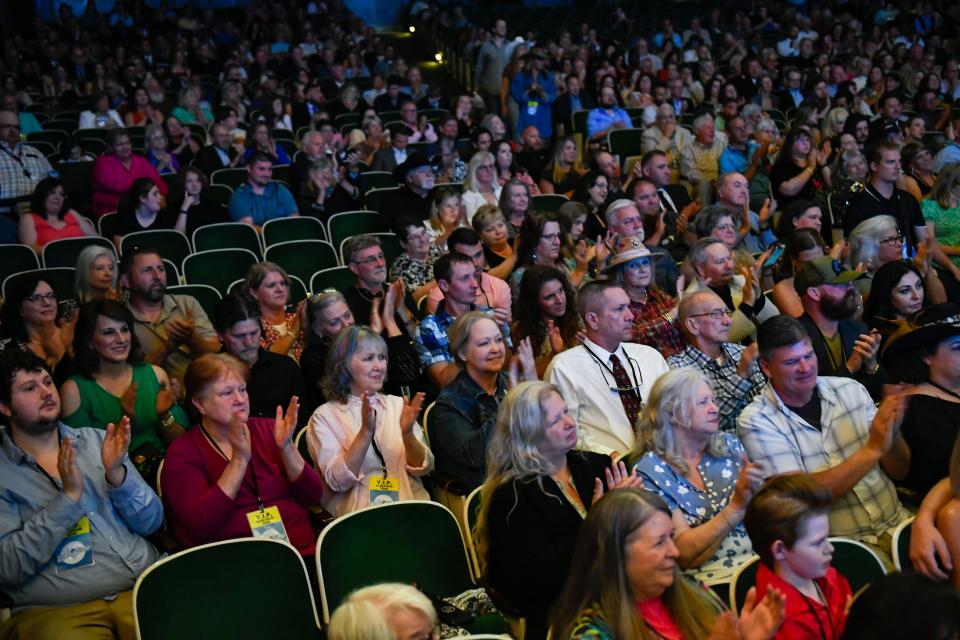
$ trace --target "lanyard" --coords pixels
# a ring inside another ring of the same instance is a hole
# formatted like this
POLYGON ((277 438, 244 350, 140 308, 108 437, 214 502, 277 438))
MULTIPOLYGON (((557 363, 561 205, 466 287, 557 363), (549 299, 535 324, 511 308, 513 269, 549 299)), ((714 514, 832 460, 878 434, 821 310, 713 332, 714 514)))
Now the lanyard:
MULTIPOLYGON (((252 483, 251 487, 256 498, 258 507, 260 511, 264 511, 264 504, 260 496, 256 474, 253 462, 253 453, 251 448, 251 458, 247 466, 250 472, 252 483)), ((224 453, 221 448, 201 424, 199 428, 209 442, 222 457, 229 463, 230 459, 224 453)), ((243 483, 246 483, 246 473, 244 475, 243 483)))
MULTIPOLYGON (((12 159, 20 166, 24 176, 29 179, 33 179, 31 173, 27 170, 22 159, 19 154, 15 154, 5 146, 0 146, 0 150, 6 155, 12 159)), ((21 152, 22 154, 22 147, 21 152)))
POLYGON ((814 582, 817 591, 823 599, 827 620, 831 630, 831 636, 828 638, 815 608, 808 597, 797 589, 798 594, 800 595, 816 622, 823 640, 829 640, 836 637, 836 633, 830 612, 829 604, 818 584, 814 582))
MULTIPOLYGON (((618 349, 623 352, 624 357, 630 365, 630 374, 633 378, 634 387, 625 389, 620 388, 612 368, 610 367, 589 348, 584 343, 583 347, 593 358, 601 368, 601 372, 604 378, 604 381, 610 389, 619 392, 627 392, 632 394, 642 403, 643 399, 640 394, 639 389, 643 382, 641 373, 638 366, 635 370, 635 361, 626 352, 622 346, 618 349), (615 385, 612 386, 607 383, 604 369, 614 378, 615 385)), ((615 351, 613 355, 617 355, 615 351)))
MULTIPOLYGON (((374 434, 371 438, 371 444, 374 452, 383 467, 383 474, 384 478, 388 478, 387 466, 383 454, 376 441, 376 430, 374 434)), ((377 418, 377 413, 374 409, 373 418, 375 425, 377 418)), ((362 424, 362 415, 361 417, 361 426, 362 424)))

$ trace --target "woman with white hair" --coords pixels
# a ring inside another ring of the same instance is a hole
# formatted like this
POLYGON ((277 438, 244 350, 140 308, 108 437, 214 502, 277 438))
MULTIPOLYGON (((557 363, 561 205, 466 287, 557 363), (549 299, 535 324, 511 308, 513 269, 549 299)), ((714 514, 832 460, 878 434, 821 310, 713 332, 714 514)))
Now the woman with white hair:
POLYGON ((642 149, 645 154, 656 149, 667 154, 671 169, 671 179, 676 178, 681 152, 694 140, 691 132, 685 128, 676 125, 676 114, 671 104, 665 103, 658 107, 655 125, 647 128, 642 135, 642 149))
POLYGON ((119 299, 119 292, 117 286, 117 259, 113 249, 100 245, 89 245, 79 253, 75 270, 75 289, 78 302, 82 304, 91 300, 104 298, 119 299))
POLYGON ((644 407, 638 426, 637 453, 640 457, 635 467, 646 488, 659 494, 671 509, 675 532, 675 541, 680 553, 679 565, 702 581, 714 584, 728 582, 738 567, 752 558, 752 546, 742 522, 748 502, 765 477, 759 465, 747 462, 743 446, 734 434, 719 432, 719 412, 713 392, 702 373, 692 368, 670 370, 657 380, 644 407))
POLYGON ((467 170, 462 201, 465 208, 467 221, 471 221, 478 208, 484 204, 497 205, 500 198, 502 189, 498 180, 495 158, 493 154, 488 151, 477 151, 470 159, 467 170))
POLYGON ((436 638, 437 614, 429 598, 414 586, 398 583, 383 583, 359 589, 351 593, 333 613, 327 632, 328 640, 432 640, 436 638))
POLYGON ((641 486, 639 478, 628 473, 623 463, 612 464, 609 456, 576 449, 578 439, 577 426, 557 388, 547 382, 522 382, 509 392, 500 404, 495 427, 487 449, 487 472, 481 495, 481 509, 476 528, 480 560, 486 581, 527 620, 526 640, 539 640, 545 637, 547 613, 563 586, 578 532, 589 508, 609 489, 641 486))

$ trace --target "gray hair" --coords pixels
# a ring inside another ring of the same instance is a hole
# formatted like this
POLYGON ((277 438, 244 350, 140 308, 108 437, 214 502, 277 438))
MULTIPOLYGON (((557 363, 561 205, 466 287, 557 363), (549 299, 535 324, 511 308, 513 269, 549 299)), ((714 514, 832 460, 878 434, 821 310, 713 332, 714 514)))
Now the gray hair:
POLYGON ((75 269, 75 276, 74 285, 78 299, 81 304, 91 300, 89 288, 89 270, 95 260, 102 256, 110 256, 114 269, 112 287, 116 290, 119 273, 117 258, 113 250, 101 245, 93 244, 87 246, 79 253, 75 269))
MULTIPOLYGON (((684 473, 689 470, 678 448, 676 430, 691 427, 691 417, 696 401, 697 388, 701 383, 709 385, 704 375, 697 369, 687 367, 669 371, 658 378, 651 389, 649 397, 638 420, 637 448, 634 457, 638 457, 648 452, 653 452, 684 473)), ((726 457, 729 453, 722 434, 718 432, 707 445, 705 453, 716 458, 726 457)))
POLYGON ((459 352, 465 348, 469 342, 473 327, 479 322, 483 320, 488 320, 495 323, 486 313, 479 311, 470 311, 457 317, 453 324, 448 328, 447 333, 449 342, 448 349, 450 353, 458 365, 464 367, 466 363, 460 356, 459 352))
POLYGON ((429 598, 412 585, 397 583, 384 583, 359 589, 351 593, 334 612, 330 620, 327 635, 330 640, 392 640, 396 637, 387 620, 389 612, 406 609, 421 613, 429 619, 432 625, 436 626, 438 620, 436 612, 429 598))
POLYGON ((308 144, 313 137, 323 135, 319 131, 315 130, 309 130, 302 136, 301 141, 301 146, 304 147, 308 144))
POLYGON ((636 204, 633 200, 622 198, 613 201, 607 208, 605 214, 604 213, 605 220, 608 226, 612 225, 615 219, 616 212, 625 207, 630 206, 636 208, 636 204))
POLYGON ((360 325, 353 325, 342 330, 334 340, 327 357, 324 377, 322 381, 322 387, 325 394, 328 399, 342 402, 346 402, 351 394, 351 387, 352 375, 349 369, 349 364, 354 354, 360 350, 371 348, 387 356, 387 345, 383 338, 368 327, 360 325))
POLYGON ((699 129, 708 122, 713 122, 713 116, 708 113, 704 113, 699 116, 693 120, 692 127, 695 131, 699 129))
POLYGON ((779 136, 779 129, 776 124, 772 119, 764 117, 760 119, 755 128, 756 132, 764 131, 773 135, 774 137, 779 136))
POLYGON ((670 104, 665 102, 657 108, 657 118, 671 116, 676 117, 676 113, 673 106, 670 104))
POLYGON ((697 240, 692 247, 688 256, 688 260, 695 269, 702 267, 707 263, 707 249, 714 244, 720 244, 727 247, 721 240, 711 237, 704 237, 697 240))
POLYGON ((896 219, 892 216, 880 215, 866 219, 855 227, 851 233, 849 239, 850 248, 849 263, 854 267, 862 263, 868 270, 872 271, 878 267, 877 261, 880 246, 879 242, 885 232, 892 231, 899 231, 896 219))
POLYGON ((382 243, 378 237, 368 234, 361 234, 349 238, 344 244, 343 255, 347 262, 351 262, 355 254, 359 252, 374 246, 382 247, 382 243))

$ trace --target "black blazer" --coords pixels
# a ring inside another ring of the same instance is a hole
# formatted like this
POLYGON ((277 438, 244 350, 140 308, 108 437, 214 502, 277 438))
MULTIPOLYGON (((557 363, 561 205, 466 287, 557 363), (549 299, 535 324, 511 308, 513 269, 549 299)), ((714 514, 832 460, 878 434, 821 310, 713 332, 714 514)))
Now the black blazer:
MULTIPOLYGON (((493 493, 487 517, 487 569, 485 579, 509 604, 521 612, 527 621, 527 638, 532 640, 546 636, 548 610, 563 589, 582 519, 551 478, 542 477, 542 490, 535 477, 517 480, 499 487, 493 493)), ((611 463, 609 456, 585 451, 572 451, 567 454, 567 461, 581 502, 587 507, 591 504, 595 478, 604 478, 604 471, 611 463)))
MULTIPOLYGON (((214 171, 225 168, 229 168, 230 165, 224 165, 220 156, 213 146, 209 145, 202 148, 194 159, 192 165, 204 172, 208 179, 214 171)), ((232 163, 238 152, 231 146, 227 151, 228 156, 232 163)))
MULTIPOLYGON (((566 135, 572 134, 572 114, 574 112, 569 94, 562 94, 554 102, 552 106, 552 123, 554 132, 558 130, 558 126, 562 125, 566 135)), ((583 109, 588 110, 595 107, 595 103, 591 95, 584 91, 581 91, 580 96, 581 105, 583 109)))
POLYGON ((380 149, 375 154, 372 163, 371 170, 376 171, 388 171, 392 172, 397 166, 396 159, 392 148, 380 149))

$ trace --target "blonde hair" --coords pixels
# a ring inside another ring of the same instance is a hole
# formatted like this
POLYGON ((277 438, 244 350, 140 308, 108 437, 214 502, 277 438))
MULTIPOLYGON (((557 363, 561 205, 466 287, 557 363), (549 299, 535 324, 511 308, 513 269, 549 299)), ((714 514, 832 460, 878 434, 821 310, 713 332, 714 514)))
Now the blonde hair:
POLYGON ((476 172, 481 163, 487 161, 493 163, 492 174, 493 172, 491 184, 495 190, 498 184, 498 177, 495 156, 490 152, 481 150, 473 154, 469 161, 467 171, 464 182, 464 191, 478 191, 478 186, 476 180, 476 172))
MULTIPOLYGON (((678 449, 676 433, 677 428, 689 428, 696 399, 697 389, 701 383, 709 386, 705 377, 699 370, 687 367, 671 370, 659 377, 652 387, 649 397, 638 420, 638 429, 635 457, 639 457, 648 452, 653 452, 684 473, 690 472, 678 449)), ((706 453, 713 457, 725 457, 729 452, 722 434, 717 433, 707 446, 706 453)))
POLYGON ((542 405, 552 392, 562 397, 557 386, 541 381, 526 381, 520 383, 508 392, 501 403, 497 413, 496 423, 487 448, 487 467, 486 478, 481 490, 481 508, 474 531, 478 544, 478 556, 482 567, 486 566, 489 507, 494 493, 502 486, 522 478, 534 478, 543 491, 542 477, 554 472, 554 467, 539 449, 546 429, 546 416, 542 405))
POLYGON ((398 583, 385 583, 358 589, 350 594, 332 614, 326 636, 331 640, 395 640, 396 635, 387 622, 387 613, 394 610, 403 609, 419 612, 428 618, 435 628, 437 624, 437 614, 430 600, 416 588, 410 585, 398 583))
POLYGON ((954 187, 960 184, 960 165, 956 164, 950 164, 943 167, 926 199, 934 201, 943 209, 950 209, 950 195, 954 187))
POLYGON ((474 230, 478 234, 482 233, 485 228, 499 220, 506 224, 506 219, 503 213, 497 205, 489 204, 479 206, 474 215, 471 223, 474 230))

